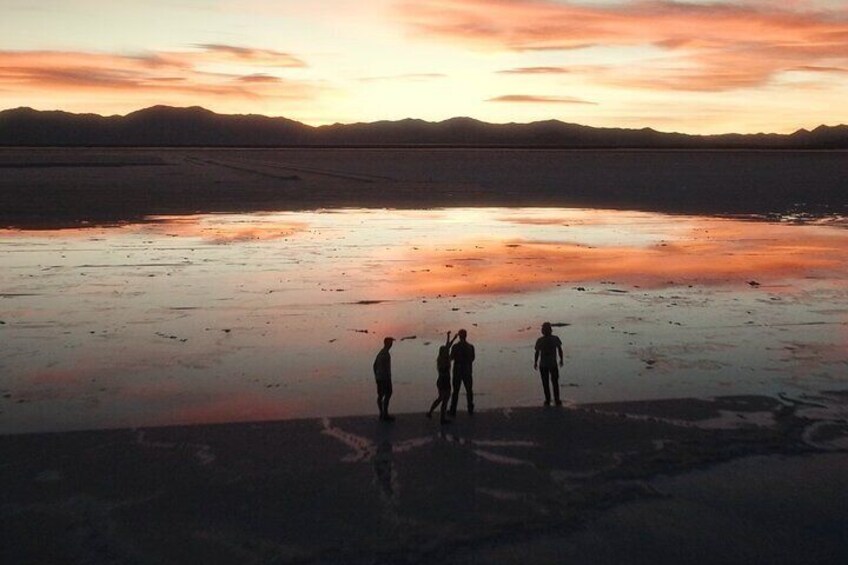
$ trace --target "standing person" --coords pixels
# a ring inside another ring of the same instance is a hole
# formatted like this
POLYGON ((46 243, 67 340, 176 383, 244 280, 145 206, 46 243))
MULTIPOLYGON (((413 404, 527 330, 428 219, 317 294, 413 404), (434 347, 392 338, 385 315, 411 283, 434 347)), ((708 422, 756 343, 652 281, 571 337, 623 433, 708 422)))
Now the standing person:
POLYGON ((441 415, 440 424, 446 424, 450 422, 446 417, 446 411, 451 392, 450 371, 451 367, 450 352, 450 347, 456 338, 451 339, 451 331, 447 332, 445 345, 440 346, 437 361, 438 378, 437 382, 438 396, 431 406, 427 414, 430 419, 435 408, 441 404, 441 415))
POLYGON ((454 344, 451 349, 450 358, 453 362, 453 378, 452 382, 453 388, 450 411, 450 416, 455 417, 459 394, 459 390, 460 384, 464 385, 467 399, 467 406, 469 415, 473 415, 474 408, 473 399, 473 389, 472 368, 475 357, 475 350, 473 345, 467 341, 467 333, 465 329, 459 329, 458 334, 459 342, 454 344))
POLYGON ((559 373, 557 365, 557 352, 559 359, 559 367, 563 367, 563 352, 561 339, 552 333, 552 325, 548 322, 544 322, 541 327, 542 337, 538 338, 535 345, 534 368, 540 371, 545 398, 544 406, 549 406, 551 398, 549 380, 553 386, 554 397, 556 406, 562 406, 559 388, 559 373))
POLYGON ((373 365, 373 369, 377 387, 377 402, 380 413, 379 420, 388 421, 393 421, 396 419, 388 413, 389 402, 392 395, 391 366, 391 356, 389 352, 395 340, 391 336, 384 338, 384 346, 377 354, 373 365))

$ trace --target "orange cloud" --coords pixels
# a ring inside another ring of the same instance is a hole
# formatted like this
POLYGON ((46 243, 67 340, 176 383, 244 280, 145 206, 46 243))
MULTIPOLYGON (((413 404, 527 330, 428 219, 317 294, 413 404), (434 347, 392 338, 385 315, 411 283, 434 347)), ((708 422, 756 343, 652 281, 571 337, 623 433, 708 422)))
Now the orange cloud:
POLYGON ((504 95, 488 99, 488 102, 528 103, 544 103, 567 104, 581 104, 596 105, 597 103, 573 97, 553 96, 544 96, 516 94, 514 95, 504 95))
POLYGON ((820 73, 848 73, 848 68, 836 67, 821 66, 807 65, 803 65, 789 69, 791 71, 803 72, 820 73))
POLYGON ((499 74, 566 74, 571 72, 571 70, 565 67, 551 66, 533 66, 531 67, 520 67, 498 71, 499 74))
POLYGON ((736 3, 656 1, 645 0, 599 5, 543 0, 429 0, 422 2, 404 2, 397 8, 401 17, 416 36, 443 39, 481 48, 520 51, 577 49, 589 46, 654 47, 667 55, 634 65, 601 67, 600 78, 615 84, 647 88, 712 91, 764 85, 776 79, 781 73, 801 67, 839 67, 848 60, 848 15, 844 9, 804 9, 805 4, 779 8, 757 2, 736 3))
POLYGON ((358 79, 363 82, 371 82, 395 80, 411 80, 415 81, 445 78, 447 75, 440 73, 410 73, 406 74, 384 76, 365 77, 358 79))
POLYGON ((0 51, 0 88, 7 87, 14 89, 60 90, 68 93, 103 92, 126 90, 166 97, 176 95, 205 95, 254 99, 259 98, 272 98, 307 99, 315 96, 319 89, 316 85, 301 81, 276 77, 265 72, 244 74, 244 68, 259 67, 263 69, 301 67, 306 66, 303 61, 287 53, 233 46, 208 44, 199 46, 199 50, 179 52, 157 52, 138 55, 64 51, 0 51), (206 65, 233 66, 233 72, 213 72, 203 69, 206 65))
POLYGON ((260 49, 222 44, 197 44, 194 46, 203 50, 198 53, 194 52, 176 54, 177 57, 188 57, 200 58, 209 57, 217 61, 231 60, 242 63, 246 62, 256 65, 279 67, 307 67, 306 62, 288 53, 267 49, 260 49))

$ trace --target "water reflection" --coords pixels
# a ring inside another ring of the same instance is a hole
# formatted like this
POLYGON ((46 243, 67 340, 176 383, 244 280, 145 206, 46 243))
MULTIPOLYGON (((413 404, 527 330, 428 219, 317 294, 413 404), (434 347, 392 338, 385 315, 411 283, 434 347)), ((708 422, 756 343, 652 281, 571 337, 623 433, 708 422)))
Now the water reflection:
POLYGON ((273 215, 255 214, 248 217, 220 214, 216 215, 168 217, 159 216, 150 218, 149 222, 142 224, 143 231, 153 234, 162 234, 172 237, 197 238, 214 243, 229 243, 285 239, 307 229, 309 225, 302 221, 286 220, 273 215))
POLYGON ((417 211, 342 210, 304 213, 159 217, 146 224, 49 232, 0 231, 0 433, 370 413, 373 404, 370 360, 385 334, 401 338, 392 351, 397 412, 427 410, 436 378, 435 356, 445 331, 466 327, 473 333, 477 352, 475 387, 481 408, 539 402, 532 347, 540 321, 569 323, 558 329, 568 356, 561 380, 565 398, 577 402, 747 392, 835 386, 847 375, 848 289, 848 231, 835 227, 607 211, 559 209, 456 209, 417 211))
POLYGON ((848 232, 843 230, 796 227, 760 222, 697 218, 669 219, 666 226, 655 221, 645 224, 645 214, 640 215, 641 223, 614 224, 614 213, 606 213, 588 221, 579 214, 577 218, 522 217, 504 220, 521 225, 543 226, 555 229, 558 240, 550 239, 553 234, 544 234, 538 239, 468 239, 459 237, 450 248, 428 245, 408 254, 409 268, 393 281, 392 288, 411 294, 505 294, 544 289, 557 284, 605 281, 646 288, 658 288, 689 284, 720 285, 748 283, 755 287, 764 284, 758 278, 772 285, 803 278, 830 278, 838 285, 848 276, 848 232), (604 226, 604 231, 597 233, 596 226, 604 226))

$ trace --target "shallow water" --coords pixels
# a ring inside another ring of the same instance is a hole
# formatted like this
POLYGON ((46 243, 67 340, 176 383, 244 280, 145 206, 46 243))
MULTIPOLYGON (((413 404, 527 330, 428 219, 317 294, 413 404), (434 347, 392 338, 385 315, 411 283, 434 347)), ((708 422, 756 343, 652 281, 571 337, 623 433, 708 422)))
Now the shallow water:
POLYGON ((466 328, 477 349, 475 388, 478 408, 538 404, 542 389, 532 367, 533 347, 541 321, 552 321, 565 344, 567 357, 560 384, 570 403, 755 393, 799 393, 845 388, 848 374, 848 231, 837 224, 796 224, 600 210, 487 208, 410 211, 344 210, 298 213, 160 217, 143 224, 53 231, 0 231, 0 433, 271 419, 375 413, 371 363, 386 334, 399 339, 392 350, 395 394, 392 405, 396 412, 424 411, 435 395, 435 356, 446 331, 466 328))

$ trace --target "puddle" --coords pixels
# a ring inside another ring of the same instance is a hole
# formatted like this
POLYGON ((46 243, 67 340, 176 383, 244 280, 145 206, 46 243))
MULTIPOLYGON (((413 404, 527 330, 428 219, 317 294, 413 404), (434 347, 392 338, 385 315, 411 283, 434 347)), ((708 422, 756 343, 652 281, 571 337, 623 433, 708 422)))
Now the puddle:
POLYGON ((143 224, 50 231, 0 231, 0 433, 371 414, 374 403, 371 364, 386 334, 399 339, 393 348, 394 412, 425 411, 435 394, 435 356, 446 331, 465 328, 476 348, 475 393, 479 409, 540 404, 541 388, 532 367, 533 347, 541 321, 553 321, 568 356, 560 380, 569 403, 789 392, 794 395, 845 388, 848 372, 848 232, 837 222, 804 224, 599 210, 479 208, 411 211, 342 210, 290 213, 156 217, 143 224))

